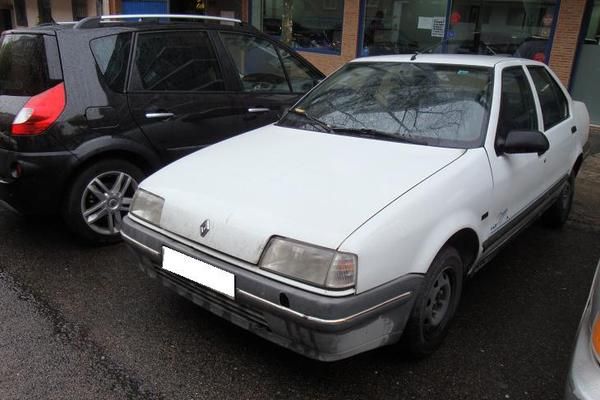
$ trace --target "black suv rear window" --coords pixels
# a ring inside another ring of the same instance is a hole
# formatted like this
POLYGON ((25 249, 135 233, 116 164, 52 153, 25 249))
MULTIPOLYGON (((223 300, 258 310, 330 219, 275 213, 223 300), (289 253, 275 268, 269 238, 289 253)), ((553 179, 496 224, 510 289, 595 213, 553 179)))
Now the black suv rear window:
POLYGON ((62 81, 62 75, 55 38, 42 35, 32 34, 7 34, 0 37, 0 95, 27 96, 34 96, 54 86, 62 81))
POLYGON ((92 40, 90 44, 96 63, 107 85, 113 90, 119 92, 124 91, 128 61, 131 43, 131 33, 120 34, 103 37, 92 40))

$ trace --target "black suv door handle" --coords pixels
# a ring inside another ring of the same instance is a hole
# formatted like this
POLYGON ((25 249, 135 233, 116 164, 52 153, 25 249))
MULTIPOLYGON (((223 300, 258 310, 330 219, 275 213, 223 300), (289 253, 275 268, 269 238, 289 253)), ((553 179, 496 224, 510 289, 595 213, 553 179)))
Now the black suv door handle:
POLYGON ((269 112, 270 110, 269 108, 257 107, 250 107, 252 108, 248 108, 248 112, 251 113, 260 113, 269 112))
POLYGON ((144 115, 148 119, 167 119, 171 118, 175 116, 175 114, 170 112, 149 112, 144 115))

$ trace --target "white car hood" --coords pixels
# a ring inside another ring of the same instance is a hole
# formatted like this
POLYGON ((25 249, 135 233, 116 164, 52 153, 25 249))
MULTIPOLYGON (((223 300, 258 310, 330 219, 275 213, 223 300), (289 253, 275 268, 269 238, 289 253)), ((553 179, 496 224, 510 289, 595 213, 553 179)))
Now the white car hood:
POLYGON ((278 235, 334 249, 348 236, 368 219, 398 197, 462 155, 464 150, 424 146, 291 129, 271 125, 214 145, 190 155, 168 166, 146 179, 139 187, 165 198, 161 221, 161 228, 213 249, 256 265, 270 237, 278 235), (210 222, 210 231, 204 238, 200 234, 200 226, 207 218, 210 222))

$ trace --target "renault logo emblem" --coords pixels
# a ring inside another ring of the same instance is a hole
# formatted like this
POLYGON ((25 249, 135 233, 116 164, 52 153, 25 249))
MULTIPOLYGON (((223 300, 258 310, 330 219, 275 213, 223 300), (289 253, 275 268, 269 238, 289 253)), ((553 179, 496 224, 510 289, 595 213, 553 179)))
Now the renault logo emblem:
POLYGON ((201 237, 204 237, 209 233, 210 229, 210 220, 206 219, 200 226, 200 233, 201 237))

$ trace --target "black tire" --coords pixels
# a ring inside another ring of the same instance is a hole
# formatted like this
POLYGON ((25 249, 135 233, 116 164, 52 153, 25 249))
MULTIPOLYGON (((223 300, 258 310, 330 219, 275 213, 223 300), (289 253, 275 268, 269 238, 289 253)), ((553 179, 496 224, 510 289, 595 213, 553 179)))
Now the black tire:
POLYGON ((441 344, 447 334, 450 323, 455 313, 461 298, 464 275, 463 262, 457 250, 450 246, 445 246, 436 256, 429 268, 420 291, 414 305, 402 338, 402 346, 405 352, 414 358, 423 358, 433 353, 441 344), (440 307, 437 301, 432 302, 432 297, 437 298, 441 297, 446 306, 440 307), (446 285, 445 281, 449 282, 450 292, 442 293, 446 285), (443 300, 448 295, 447 300, 443 300))
POLYGON ((572 206, 575 189, 575 180, 572 175, 568 180, 560 195, 550 208, 543 214, 542 221, 545 226, 556 229, 560 229, 564 226, 568 219, 572 206))
POLYGON ((133 194, 137 188, 137 184, 143 179, 144 173, 139 167, 127 161, 118 159, 103 159, 89 165, 80 171, 71 184, 66 195, 63 210, 63 218, 66 224, 73 233, 88 242, 95 244, 106 244, 118 242, 121 238, 119 233, 120 221, 127 212, 133 194), (88 223, 84 215, 84 211, 91 211, 98 206, 98 210, 87 216, 92 223, 88 223), (123 194, 116 188, 119 181, 123 194), (105 207, 106 216, 101 216, 105 207), (94 179, 100 179, 101 186, 98 182, 94 179), (100 199, 104 193, 104 200, 100 199))

